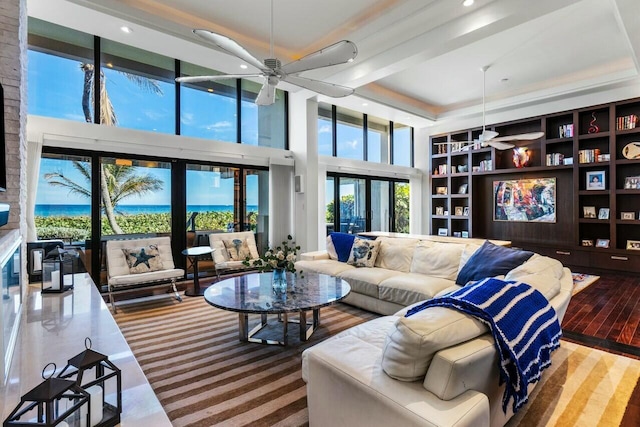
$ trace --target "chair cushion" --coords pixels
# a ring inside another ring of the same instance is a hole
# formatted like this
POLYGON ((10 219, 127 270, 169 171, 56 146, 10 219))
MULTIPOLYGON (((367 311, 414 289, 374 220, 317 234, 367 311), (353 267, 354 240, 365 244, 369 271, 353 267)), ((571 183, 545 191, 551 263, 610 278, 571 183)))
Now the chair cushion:
POLYGON ((157 245, 151 244, 143 247, 129 248, 121 249, 126 259, 130 274, 137 274, 163 270, 163 265, 157 245))
POLYGON ((380 237, 376 240, 380 241, 380 248, 376 259, 375 266, 387 269, 408 273, 411 267, 414 250, 419 241, 418 239, 402 238, 394 238, 380 237))
POLYGON ((533 252, 513 249, 495 245, 489 241, 485 241, 481 247, 472 255, 464 266, 460 271, 456 279, 456 283, 460 285, 464 285, 471 281, 480 280, 489 277, 493 277, 506 274, 532 257, 533 252))
POLYGON ((374 267, 376 258, 380 247, 380 242, 376 240, 361 239, 357 237, 354 240, 349 258, 347 263, 356 267, 374 267))
POLYGON ((461 256, 465 247, 463 244, 451 243, 434 243, 423 241, 416 246, 411 267, 411 272, 451 280, 455 280, 457 275, 461 256))
POLYGON ((331 259, 322 259, 318 260, 301 260, 296 262, 295 265, 296 271, 303 272, 309 271, 333 276, 337 276, 344 271, 355 269, 355 267, 346 263, 331 259))
POLYGON ((353 268, 342 272, 338 274, 338 277, 348 282, 351 287, 352 292, 354 292, 378 298, 379 294, 378 286, 383 281, 393 276, 407 274, 380 268, 365 268, 353 268))
POLYGON ((443 290, 449 288, 454 285, 454 281, 437 277, 431 277, 416 273, 403 273, 391 277, 382 281, 379 285, 379 299, 403 305, 407 305, 432 298, 443 290))
POLYGON ((167 281, 173 278, 178 279, 184 277, 184 270, 180 269, 170 269, 166 270, 161 270, 137 274, 128 274, 120 276, 113 276, 108 279, 108 286, 113 289, 120 287, 143 285, 153 282, 167 281))

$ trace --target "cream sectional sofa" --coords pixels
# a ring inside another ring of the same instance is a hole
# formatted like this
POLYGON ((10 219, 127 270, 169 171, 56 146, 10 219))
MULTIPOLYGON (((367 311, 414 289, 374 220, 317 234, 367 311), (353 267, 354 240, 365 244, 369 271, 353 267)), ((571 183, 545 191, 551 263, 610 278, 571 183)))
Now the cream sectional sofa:
MULTIPOLYGON (((308 254, 295 265, 299 269, 316 271, 341 277, 352 285, 352 293, 346 302, 383 314, 393 313, 354 327, 308 349, 303 354, 303 378, 306 382, 311 426, 351 426, 356 425, 379 426, 503 426, 513 414, 510 405, 506 415, 502 409, 503 386, 499 386, 498 356, 493 339, 486 326, 465 314, 441 307, 425 310, 422 318, 404 317, 408 305, 459 288, 455 283, 456 274, 478 248, 477 244, 428 242, 415 239, 385 239, 381 245, 376 267, 356 269, 320 253, 308 254), (419 367, 412 377, 400 380, 409 365, 419 367)), ((504 280, 519 280, 536 288, 548 299, 561 322, 568 305, 573 285, 570 271, 557 260, 535 254, 531 258, 505 275, 504 280)))

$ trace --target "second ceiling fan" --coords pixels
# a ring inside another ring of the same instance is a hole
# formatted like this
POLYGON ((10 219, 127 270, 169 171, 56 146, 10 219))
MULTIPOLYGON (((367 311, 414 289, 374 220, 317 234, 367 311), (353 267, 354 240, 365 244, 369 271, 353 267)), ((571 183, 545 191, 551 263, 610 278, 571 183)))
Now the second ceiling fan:
POLYGON ((270 49, 270 58, 260 61, 235 41, 223 35, 201 29, 193 29, 194 34, 211 43, 226 52, 240 59, 258 69, 260 73, 215 75, 209 76, 188 76, 176 78, 176 82, 191 83, 229 79, 263 77, 263 85, 255 101, 256 105, 269 105, 275 103, 275 88, 281 80, 330 97, 344 97, 353 93, 355 89, 335 84, 299 76, 298 73, 319 68, 351 62, 357 55, 357 47, 353 42, 345 40, 341 41, 312 53, 298 60, 282 65, 280 60, 274 57, 273 36, 273 0, 271 0, 270 49))

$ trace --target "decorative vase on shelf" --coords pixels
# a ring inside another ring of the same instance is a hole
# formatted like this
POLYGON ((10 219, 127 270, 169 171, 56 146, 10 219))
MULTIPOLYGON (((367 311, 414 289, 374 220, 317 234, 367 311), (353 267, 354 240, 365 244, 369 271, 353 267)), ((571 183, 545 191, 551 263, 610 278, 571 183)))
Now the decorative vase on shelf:
POLYGON ((272 275, 272 284, 273 290, 277 293, 286 293, 287 288, 286 271, 284 268, 274 268, 272 275))

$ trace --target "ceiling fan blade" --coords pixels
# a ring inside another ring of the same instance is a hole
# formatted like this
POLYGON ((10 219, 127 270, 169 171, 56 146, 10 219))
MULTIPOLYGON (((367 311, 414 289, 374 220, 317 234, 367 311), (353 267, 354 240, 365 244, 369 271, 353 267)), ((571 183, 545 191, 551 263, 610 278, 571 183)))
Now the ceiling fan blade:
POLYGON ((499 141, 497 142, 506 141, 529 140, 533 140, 541 138, 544 136, 544 132, 531 132, 533 133, 528 133, 513 135, 505 136, 492 139, 492 141, 499 141))
POLYGON ((341 64, 352 60, 356 57, 358 52, 355 43, 344 40, 321 49, 298 60, 284 65, 281 69, 287 74, 293 74, 308 70, 334 65, 341 64))
POLYGON ((241 59, 251 65, 263 71, 267 70, 262 62, 256 58, 236 42, 228 37, 206 30, 200 29, 194 29, 192 32, 207 41, 212 43, 221 49, 241 59))
POLYGON ((485 144, 493 147, 499 150, 503 150, 510 149, 515 147, 514 144, 511 144, 503 142, 497 141, 494 139, 487 142, 485 142, 485 144))
POLYGON ((233 79, 255 77, 261 77, 262 74, 231 74, 227 75, 223 75, 201 76, 187 76, 179 77, 175 79, 176 82, 185 83, 193 83, 209 81, 213 81, 229 79, 233 79))
POLYGON ((261 106, 265 106, 273 104, 275 101, 275 97, 277 81, 273 82, 269 79, 265 79, 265 81, 255 101, 255 104, 261 106))
POLYGON ((297 76, 287 75, 283 80, 298 86, 311 90, 320 94, 335 98, 347 96, 353 94, 355 90, 351 88, 321 81, 314 80, 297 76))
POLYGON ((482 134, 479 137, 479 141, 482 142, 486 142, 490 140, 494 140, 499 134, 498 132, 488 130, 484 130, 482 134))

